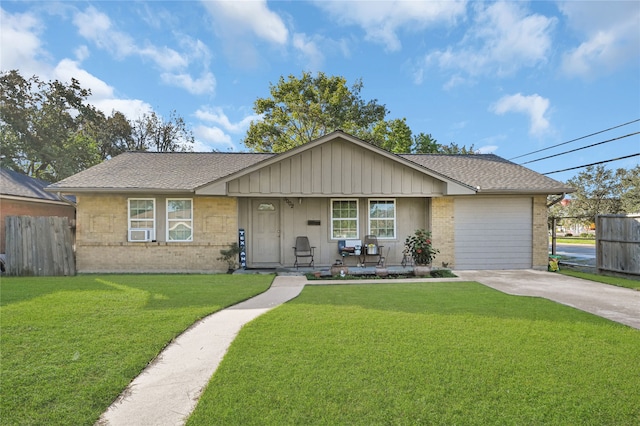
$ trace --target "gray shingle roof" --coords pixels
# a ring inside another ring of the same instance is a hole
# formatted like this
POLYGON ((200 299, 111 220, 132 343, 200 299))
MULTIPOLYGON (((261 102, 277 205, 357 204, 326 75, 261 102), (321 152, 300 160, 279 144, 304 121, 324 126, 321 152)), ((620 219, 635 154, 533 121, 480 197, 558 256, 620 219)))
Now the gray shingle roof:
POLYGON ((481 192, 546 192, 551 193, 570 192, 573 190, 563 183, 550 178, 524 167, 492 154, 454 155, 426 154, 402 154, 400 156, 412 162, 475 188, 480 187, 481 192))
POLYGON ((49 190, 61 189, 132 190, 192 191, 196 188, 273 156, 275 154, 245 153, 168 153, 146 152, 127 152, 58 182, 52 185, 49 190))
POLYGON ((0 194, 5 195, 19 197, 29 198, 37 200, 61 201, 56 194, 44 191, 44 188, 48 186, 49 182, 31 177, 18 172, 2 168, 0 171, 0 194))
MULTIPOLYGON (((139 191, 150 190, 168 192, 191 192, 197 188, 261 162, 276 155, 265 153, 179 153, 127 152, 50 186, 49 190, 58 190, 70 192, 97 191, 139 191)), ((572 192, 571 188, 560 182, 491 154, 462 155, 402 154, 402 158, 442 176, 474 188, 480 187, 480 191, 484 193, 516 192, 527 193, 551 193, 572 192)))

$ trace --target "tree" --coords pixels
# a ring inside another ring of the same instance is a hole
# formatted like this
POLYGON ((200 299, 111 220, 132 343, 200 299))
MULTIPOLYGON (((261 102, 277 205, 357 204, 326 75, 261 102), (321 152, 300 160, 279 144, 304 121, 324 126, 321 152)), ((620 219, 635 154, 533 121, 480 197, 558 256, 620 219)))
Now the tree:
POLYGON ((620 178, 621 192, 620 203, 621 201, 621 209, 626 213, 640 213, 640 165, 639 165, 631 169, 618 169, 617 173, 620 178))
POLYGON ((413 152, 419 154, 433 153, 437 153, 440 146, 437 142, 437 140, 433 138, 431 134, 420 133, 415 135, 413 139, 413 152))
POLYGON ((2 138, 2 166, 39 178, 50 181, 56 181, 97 163, 100 159, 96 145, 91 138, 83 136, 83 131, 91 127, 99 115, 95 108, 86 102, 91 91, 80 87, 79 81, 73 78, 68 85, 58 81, 43 82, 36 76, 26 79, 16 70, 0 73, 0 134, 2 138))
POLYGON ((599 214, 617 214, 623 212, 622 205, 620 200, 621 196, 620 173, 615 173, 601 165, 588 167, 566 182, 577 190, 571 194, 571 201, 568 206, 567 210, 568 216, 577 217, 583 217, 585 221, 591 223, 595 222, 595 216, 599 214))
POLYGON ((344 77, 328 76, 321 72, 314 76, 304 71, 300 79, 292 75, 286 80, 281 76, 277 85, 270 84, 270 97, 257 99, 254 104, 254 111, 262 116, 262 120, 251 123, 244 141, 245 146, 254 151, 261 152, 283 152, 318 138, 337 129, 341 129, 365 140, 371 140, 374 125, 383 120, 387 113, 386 107, 377 103, 377 100, 365 101, 359 96, 363 85, 360 79, 349 88, 344 77))
POLYGON ((448 145, 439 144, 436 139, 433 138, 431 134, 420 133, 414 137, 412 149, 414 153, 423 154, 440 154, 461 155, 476 154, 473 143, 468 149, 466 146, 459 146, 453 142, 448 145))
POLYGON ((192 131, 188 129, 184 120, 174 109, 170 114, 168 120, 164 120, 154 112, 150 114, 145 114, 133 122, 132 129, 132 142, 130 147, 137 151, 153 150, 159 152, 182 152, 191 151, 194 141, 194 137, 192 131))
POLYGON ((380 121, 374 126, 372 134, 372 143, 388 151, 395 153, 410 153, 412 144, 412 131, 406 123, 406 118, 396 119, 388 121, 380 121))

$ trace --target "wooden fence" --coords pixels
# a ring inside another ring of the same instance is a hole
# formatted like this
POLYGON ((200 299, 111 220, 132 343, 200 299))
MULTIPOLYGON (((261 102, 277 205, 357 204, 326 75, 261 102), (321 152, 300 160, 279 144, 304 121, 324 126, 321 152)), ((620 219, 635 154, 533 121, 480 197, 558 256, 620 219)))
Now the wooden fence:
POLYGON ((600 270, 632 275, 640 275, 640 214, 636 215, 600 215, 596 217, 596 267, 600 270))
POLYGON ((7 216, 5 220, 6 256, 6 274, 14 276, 64 276, 75 275, 75 261, 73 249, 73 240, 68 218, 62 217, 7 216))

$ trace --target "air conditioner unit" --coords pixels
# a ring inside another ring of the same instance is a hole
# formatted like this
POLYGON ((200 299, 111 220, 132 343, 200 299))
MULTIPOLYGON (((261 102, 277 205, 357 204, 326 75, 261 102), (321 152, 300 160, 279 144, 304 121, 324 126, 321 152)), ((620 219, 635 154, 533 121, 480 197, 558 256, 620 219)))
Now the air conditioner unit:
POLYGON ((129 241, 134 242, 148 242, 152 240, 152 235, 151 229, 129 229, 129 241))

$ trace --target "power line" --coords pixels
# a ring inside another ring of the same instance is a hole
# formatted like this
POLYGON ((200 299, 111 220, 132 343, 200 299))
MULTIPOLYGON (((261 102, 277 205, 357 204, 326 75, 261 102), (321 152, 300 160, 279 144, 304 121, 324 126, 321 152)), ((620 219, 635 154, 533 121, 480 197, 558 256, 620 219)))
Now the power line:
POLYGON ((634 154, 633 154, 608 160, 598 162, 584 165, 565 169, 550 172, 544 173, 542 175, 546 175, 553 174, 568 171, 587 167, 611 162, 625 159, 637 156, 640 156, 640 153, 636 153, 634 154))
POLYGON ((508 159, 513 160, 546 150, 550 149, 567 144, 573 142, 593 136, 599 134, 621 127, 640 121, 640 119, 637 119, 630 121, 610 128, 593 133, 555 145, 534 151, 521 155, 508 159))
POLYGON ((582 147, 567 151, 552 155, 532 160, 520 164, 522 165, 531 163, 551 158, 554 158, 566 154, 574 152, 603 144, 618 140, 635 135, 640 134, 640 132, 637 132, 607 140, 596 143, 582 147))

